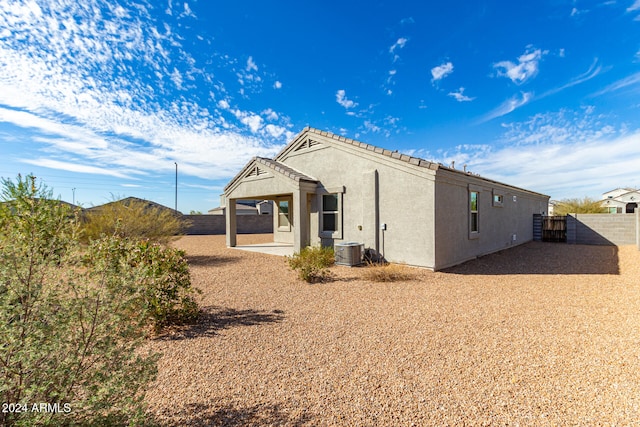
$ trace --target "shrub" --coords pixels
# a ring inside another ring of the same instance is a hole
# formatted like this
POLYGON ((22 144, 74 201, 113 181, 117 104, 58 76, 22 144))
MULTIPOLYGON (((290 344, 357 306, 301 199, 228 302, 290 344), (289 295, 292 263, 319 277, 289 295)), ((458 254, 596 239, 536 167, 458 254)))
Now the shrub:
POLYGON ((566 215, 572 213, 607 213, 607 208, 602 206, 602 202, 588 197, 582 199, 575 198, 571 199, 564 199, 557 202, 554 208, 554 215, 559 215, 557 216, 566 215))
POLYGON ((114 234, 95 240, 85 247, 78 245, 79 220, 69 208, 51 198, 51 192, 43 186, 35 186, 35 178, 24 179, 18 175, 17 183, 3 179, 2 203, 0 207, 0 337, 0 403, 58 403, 61 413, 49 412, 0 413, 0 425, 139 425, 145 423, 143 400, 146 387, 156 376, 158 355, 142 351, 150 324, 157 327, 179 319, 193 319, 197 313, 187 267, 180 251, 145 242, 141 243, 114 234))
POLYGON ((97 239, 104 235, 117 235, 123 238, 129 238, 137 240, 144 239, 162 244, 166 244, 181 234, 189 224, 181 215, 170 209, 141 200, 129 198, 118 201, 115 201, 86 211, 84 215, 83 230, 83 238, 85 242, 97 239))
MULTIPOLYGON (((184 251, 145 241, 134 242, 128 239, 121 239, 114 236, 110 236, 90 243, 84 264, 101 265, 100 269, 111 270, 111 277, 117 280, 134 271, 137 278, 131 291, 136 294, 139 302, 138 309, 147 314, 149 321, 156 331, 167 325, 189 323, 197 319, 200 312, 194 297, 198 290, 191 286, 190 274, 184 251), (107 265, 100 264, 100 260, 110 260, 107 265)), ((116 282, 115 287, 123 286, 116 282)), ((114 287, 111 283, 106 286, 114 287)))
POLYGON ((371 263, 364 269, 363 276, 366 280, 377 282, 392 282, 412 280, 414 276, 413 272, 411 271, 405 266, 397 264, 389 264, 391 263, 381 264, 371 263))
POLYGON ((329 273, 328 269, 335 261, 333 248, 329 247, 315 246, 307 246, 287 259, 289 265, 293 270, 297 270, 300 278, 309 283, 321 281, 327 278, 329 273))

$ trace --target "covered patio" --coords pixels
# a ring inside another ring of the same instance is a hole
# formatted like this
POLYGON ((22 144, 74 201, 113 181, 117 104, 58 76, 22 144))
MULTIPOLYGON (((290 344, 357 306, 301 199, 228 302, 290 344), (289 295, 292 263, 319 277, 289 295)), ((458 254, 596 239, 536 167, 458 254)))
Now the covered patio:
POLYGON ((317 212, 315 197, 318 185, 318 181, 292 169, 279 162, 255 156, 245 167, 224 189, 224 205, 227 209, 226 220, 226 246, 247 250, 285 255, 298 251, 309 245, 310 240, 311 220, 312 211, 317 212), (274 242, 268 246, 261 245, 249 248, 242 248, 237 246, 236 201, 243 199, 256 199, 273 200, 275 204, 273 232, 274 242))
POLYGON ((236 245, 233 249, 241 250, 250 252, 254 252, 272 255, 285 256, 291 256, 295 253, 293 244, 285 243, 273 242, 268 243, 262 243, 246 245, 236 245))

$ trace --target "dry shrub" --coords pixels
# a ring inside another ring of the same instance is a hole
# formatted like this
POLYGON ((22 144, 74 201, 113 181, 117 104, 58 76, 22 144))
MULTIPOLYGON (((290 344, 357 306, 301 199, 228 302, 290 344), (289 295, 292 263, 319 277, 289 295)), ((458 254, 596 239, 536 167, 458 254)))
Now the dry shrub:
POLYGON ((83 237, 87 242, 98 239, 102 236, 116 235, 122 238, 130 238, 136 240, 145 240, 165 245, 183 233, 188 224, 179 213, 172 210, 143 200, 128 198, 119 201, 115 201, 90 210, 86 211, 83 227, 83 237))
POLYGON ((363 272, 363 279, 375 282, 392 282, 413 280, 414 276, 414 272, 409 267, 398 264, 391 264, 389 263, 385 264, 369 263, 363 272))

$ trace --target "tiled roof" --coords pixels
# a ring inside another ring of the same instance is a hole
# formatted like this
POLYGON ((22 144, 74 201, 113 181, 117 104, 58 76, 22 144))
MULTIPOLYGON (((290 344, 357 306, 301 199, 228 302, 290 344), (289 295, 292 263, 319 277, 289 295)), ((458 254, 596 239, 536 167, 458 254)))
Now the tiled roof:
POLYGON ((269 159, 261 157, 255 157, 255 161, 259 163, 268 167, 276 172, 280 173, 296 181, 301 181, 318 182, 317 180, 299 172, 288 166, 282 163, 269 159))
MULTIPOLYGON (((400 160, 414 165, 431 169, 437 169, 442 166, 442 165, 419 158, 414 157, 394 151, 389 150, 362 142, 329 132, 310 127, 306 127, 292 140, 295 141, 299 138, 307 135, 310 133, 314 133, 343 143, 357 147, 385 156, 400 160)), ((288 145, 275 157, 276 159, 294 143, 288 145)))

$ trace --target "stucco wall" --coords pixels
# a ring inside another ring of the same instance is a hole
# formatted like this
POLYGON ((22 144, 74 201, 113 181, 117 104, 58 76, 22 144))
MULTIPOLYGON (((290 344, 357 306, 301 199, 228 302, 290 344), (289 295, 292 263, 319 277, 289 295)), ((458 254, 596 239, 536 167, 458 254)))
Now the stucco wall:
POLYGON ((637 213, 635 214, 571 214, 567 216, 567 243, 582 244, 609 245, 630 245, 637 244, 636 237, 636 233, 637 213))
MULTIPOLYGON (((225 215, 183 215, 185 219, 191 222, 191 225, 186 232, 187 235, 220 235, 225 234, 225 215)), ((273 215, 242 215, 237 217, 237 232, 241 234, 246 234, 269 233, 273 232, 273 215)))
POLYGON ((470 259, 527 242, 533 239, 533 214, 546 212, 548 205, 548 197, 522 190, 502 184, 486 181, 472 175, 465 175, 442 168, 437 171, 436 180, 436 269, 440 269, 463 262, 470 259), (470 216, 469 195, 470 191, 478 191, 478 211, 479 233, 470 233, 470 216), (502 195, 502 204, 494 203, 494 195, 502 195))
POLYGON ((342 195, 342 234, 340 238, 328 239, 319 237, 319 218, 320 196, 314 196, 312 203, 311 222, 311 243, 333 244, 342 242, 353 241, 365 244, 365 248, 376 249, 389 261, 425 266, 432 266, 434 262, 433 241, 433 171, 405 163, 354 147, 346 146, 337 148, 319 138, 321 145, 298 153, 292 153, 279 160, 291 167, 321 181, 323 187, 330 193, 344 187, 342 195), (380 224, 386 224, 386 230, 380 230, 380 224))

